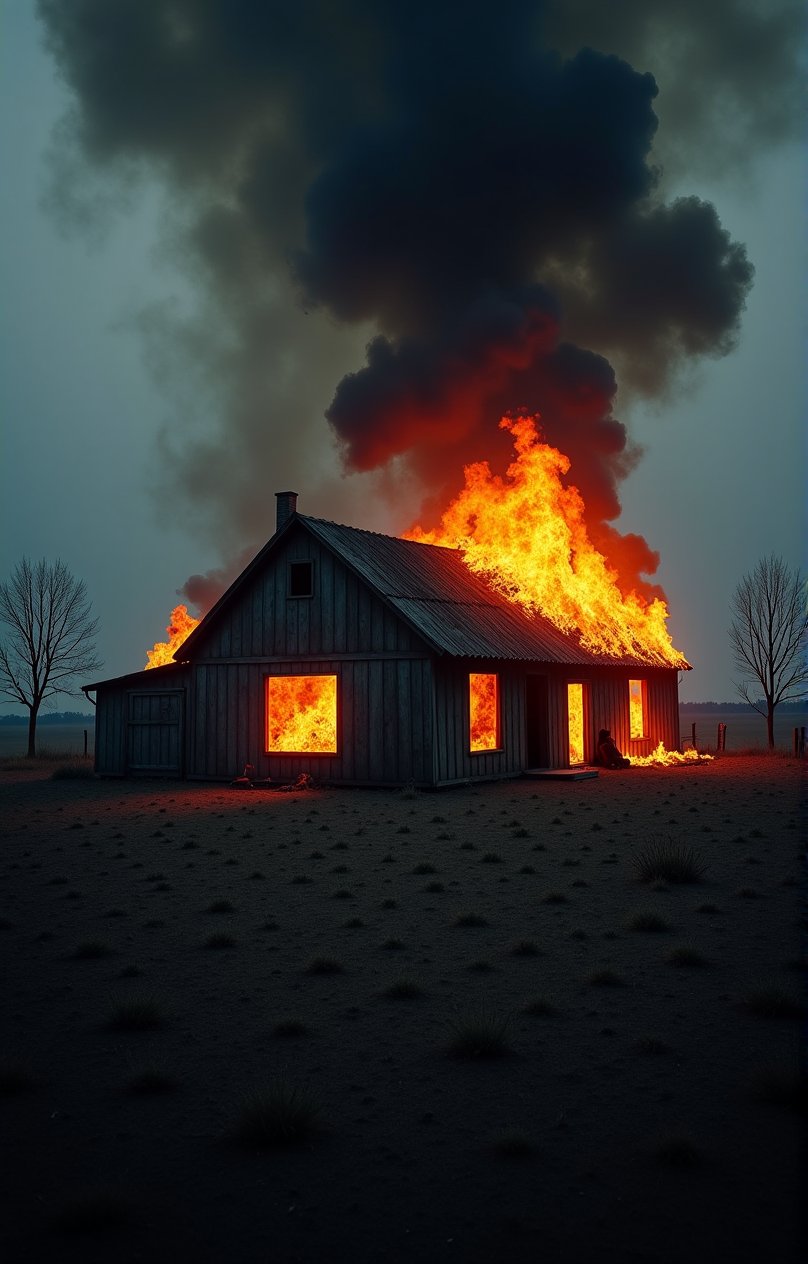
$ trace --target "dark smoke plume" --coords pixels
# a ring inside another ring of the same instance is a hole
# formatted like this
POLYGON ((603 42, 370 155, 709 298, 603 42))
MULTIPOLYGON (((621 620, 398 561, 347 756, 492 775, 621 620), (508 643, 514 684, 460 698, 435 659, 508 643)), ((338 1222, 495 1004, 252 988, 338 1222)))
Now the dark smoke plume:
MULTIPOLYGON (((485 457, 500 469, 510 455, 496 422, 508 410, 539 412, 545 436, 572 458, 571 475, 586 500, 590 533, 630 587, 654 572, 658 559, 641 538, 617 533, 618 485, 640 457, 614 413, 617 368, 623 390, 652 397, 668 389, 685 362, 731 349, 753 273, 742 246, 730 240, 714 208, 694 197, 666 201, 660 161, 697 167, 719 136, 724 155, 785 138, 796 114, 798 6, 790 0, 601 4, 593 0, 513 0, 503 5, 347 0, 337 6, 246 0, 70 0, 39 0, 46 41, 76 99, 67 130, 79 159, 119 181, 156 180, 166 191, 167 236, 195 285, 198 307, 190 318, 163 309, 143 314, 142 328, 158 371, 186 388, 160 444, 164 491, 227 549, 258 546, 272 530, 272 493, 278 485, 298 485, 308 510, 372 525, 350 502, 361 496, 394 497, 393 525, 429 519, 461 481, 463 463, 485 457), (324 412, 349 478, 336 479, 324 412)), ((221 572, 190 584, 206 604, 227 576, 221 572)), ((61 185, 65 208, 76 191, 61 185)))

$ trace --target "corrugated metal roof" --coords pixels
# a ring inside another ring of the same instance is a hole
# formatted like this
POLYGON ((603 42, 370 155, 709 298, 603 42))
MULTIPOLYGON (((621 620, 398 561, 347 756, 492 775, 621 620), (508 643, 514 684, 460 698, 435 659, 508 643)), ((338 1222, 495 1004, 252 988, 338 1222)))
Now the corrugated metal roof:
POLYGON ((595 654, 581 646, 574 634, 564 634, 544 616, 529 614, 468 570, 458 550, 395 538, 298 514, 300 520, 388 602, 439 652, 455 656, 506 659, 575 665, 639 665, 672 666, 652 655, 634 658, 595 654))

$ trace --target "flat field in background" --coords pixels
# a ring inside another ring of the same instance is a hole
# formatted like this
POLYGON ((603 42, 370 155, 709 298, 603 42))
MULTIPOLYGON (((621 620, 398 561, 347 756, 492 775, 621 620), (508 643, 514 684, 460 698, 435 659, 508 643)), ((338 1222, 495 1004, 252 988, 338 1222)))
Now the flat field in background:
MULTIPOLYGON (((38 753, 45 754, 49 752, 82 754, 84 749, 84 725, 76 724, 55 724, 38 726, 37 735, 37 743, 38 753)), ((24 755, 27 749, 28 732, 27 723, 23 725, 0 725, 0 758, 24 755)), ((93 755, 95 732, 94 723, 87 726, 88 753, 93 755)))
MULTIPOLYGON (((715 750, 718 724, 722 722, 727 724, 727 750, 738 750, 766 746, 766 720, 756 713, 716 712, 680 712, 680 735, 690 736, 692 723, 696 723, 698 749, 715 750)), ((84 748, 84 725, 75 724, 39 726, 37 738, 40 752, 82 753, 84 748)), ((803 725, 808 727, 808 712, 779 712, 775 718, 775 738, 777 746, 791 750, 793 729, 803 725)), ((0 725, 0 758, 25 754, 27 746, 27 725, 0 725)), ((95 726, 91 723, 88 727, 88 754, 94 753, 95 726)))
MULTIPOLYGON (((715 750, 717 742, 717 731, 719 723, 727 724, 726 749, 734 751, 767 746, 766 719, 757 713, 719 712, 684 712, 680 710, 680 736, 689 738, 694 721, 696 725, 697 747, 702 750, 715 750)), ((795 727, 808 726, 808 712, 775 712, 775 745, 792 750, 793 731, 795 727)))

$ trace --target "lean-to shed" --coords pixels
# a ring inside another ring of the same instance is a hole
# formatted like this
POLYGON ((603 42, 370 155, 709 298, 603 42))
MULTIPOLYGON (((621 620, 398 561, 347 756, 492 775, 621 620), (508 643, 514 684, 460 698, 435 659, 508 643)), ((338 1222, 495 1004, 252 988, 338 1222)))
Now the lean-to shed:
POLYGON ((591 653, 544 618, 527 614, 470 572, 456 550, 398 539, 297 514, 294 493, 279 493, 278 530, 179 648, 179 663, 85 686, 97 695, 96 770, 103 775, 167 775, 199 779, 230 780, 251 763, 256 777, 288 782, 303 772, 331 783, 436 786, 477 779, 513 776, 532 768, 563 768, 593 760, 598 730, 607 727, 626 754, 648 754, 661 740, 670 750, 679 747, 678 669, 649 659, 619 659, 591 653))

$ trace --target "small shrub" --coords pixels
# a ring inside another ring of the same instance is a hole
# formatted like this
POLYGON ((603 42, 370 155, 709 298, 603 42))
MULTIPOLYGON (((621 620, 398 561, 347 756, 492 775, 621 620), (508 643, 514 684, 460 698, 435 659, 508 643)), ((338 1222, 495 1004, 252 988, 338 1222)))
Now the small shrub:
POLYGON ((365 924, 359 917, 354 917, 347 920, 343 925, 345 929, 354 929, 363 928, 365 924))
POLYGON ((681 1168, 693 1168, 701 1162, 701 1154, 692 1140, 686 1136, 676 1135, 665 1138, 658 1143, 655 1149, 655 1159, 661 1164, 672 1167, 681 1168))
POLYGON ((444 892, 445 888, 443 883, 439 881, 432 881, 423 888, 425 893, 435 894, 444 892))
POLYGON ((402 977, 391 984, 384 990, 383 995, 389 999, 413 999, 422 995, 424 990, 413 980, 407 977, 402 977))
POLYGON ((704 968, 709 964, 707 959, 697 950, 689 945, 681 945, 668 952, 666 959, 669 964, 681 968, 704 968))
POLYGON ((660 916, 652 910, 640 910, 629 918, 626 924, 629 930, 644 933, 660 933, 670 929, 669 924, 660 916))
POLYGON ((470 912, 463 912, 456 915, 454 921, 454 925, 458 927, 468 928, 479 927, 484 927, 488 925, 487 920, 480 915, 470 912))
POLYGON ((492 1059, 502 1057, 511 1051, 507 1038, 510 1018, 483 1007, 479 1007, 449 1022, 450 1037, 448 1047, 448 1051, 451 1056, 464 1059, 492 1059))
POLYGON ((136 996, 118 1004, 109 1019, 108 1026, 113 1031, 137 1031, 152 1030, 162 1026, 164 1020, 160 1006, 153 999, 143 996, 136 996))
POLYGON ((549 1016, 557 1012, 556 1008, 548 998, 543 997, 539 997, 526 1004, 523 1008, 523 1013, 539 1017, 549 1016))
POLYGON ((343 968, 340 962, 333 958, 324 956, 317 956, 309 961, 305 968, 305 973, 313 975, 331 975, 343 972, 343 968))
POLYGON ((178 1087, 178 1082, 174 1077, 154 1067, 147 1067, 131 1078, 127 1085, 127 1091, 131 1094, 140 1096, 161 1095, 175 1091, 178 1087))
POLYGON ((51 779, 57 780, 68 779, 93 779, 95 776, 92 759, 75 758, 54 768, 51 774, 51 779))
POLYGON ((119 1196, 110 1193, 100 1192, 75 1199, 65 1204, 51 1219, 51 1225, 55 1230, 69 1234, 92 1234, 127 1228, 133 1219, 133 1207, 119 1196))
POLYGON ((651 1035, 638 1038, 634 1046, 636 1052, 645 1056, 659 1056, 669 1051, 669 1047, 663 1040, 651 1035))
POLYGON ((480 863, 493 864, 497 864, 502 863, 502 858, 499 854, 492 852, 486 852, 481 858, 480 863))
POLYGON ((428 875, 437 873, 435 866, 428 862, 423 862, 418 864, 413 868, 412 873, 415 875, 428 875))
POLYGON ((277 1079, 265 1090, 256 1092, 245 1099, 234 1132, 234 1138, 241 1145, 256 1149, 292 1147, 310 1139, 315 1132, 319 1121, 320 1109, 319 1103, 306 1091, 292 1085, 286 1079, 277 1079))
POLYGON ((646 847, 632 856, 632 861, 638 880, 644 883, 659 881, 677 884, 690 884, 698 882, 707 868, 703 853, 692 847, 668 837, 655 839, 646 847))
POLYGON ((21 1064, 8 1062, 0 1065, 0 1097, 8 1097, 22 1095, 32 1091, 38 1086, 34 1075, 21 1064))
POLYGON ((791 996, 774 987, 763 987, 748 994, 740 1001, 740 1006, 745 1012, 759 1017, 777 1019, 789 1019, 802 1017, 804 1010, 803 1006, 791 996))
POLYGON ((350 890, 346 888, 340 888, 334 892, 332 898, 344 900, 347 899, 354 899, 355 897, 354 893, 350 890))
POLYGON ((398 938, 392 937, 386 940, 381 946, 383 949, 390 950, 399 950, 404 948, 404 944, 402 940, 398 938))
POLYGON ((515 956, 535 956, 539 955, 539 949, 535 942, 531 940, 519 940, 511 948, 511 954, 515 956))
POLYGON ((542 902, 549 904, 559 904, 568 902, 567 897, 564 893, 556 891, 550 891, 542 897, 542 902))
POLYGON ((623 986, 623 980, 620 975, 610 968, 605 968, 593 972, 588 979, 589 986, 608 987, 623 986))
POLYGON ((524 1159, 530 1157, 534 1152, 535 1148, 529 1137, 522 1131, 507 1131, 494 1138, 493 1147, 496 1152, 503 1157, 514 1159, 524 1159))
POLYGON ((205 940, 204 947, 213 950, 225 950, 235 946, 236 940, 232 934, 225 932, 217 932, 212 934, 205 940))
POLYGON ((85 960, 98 959, 110 956, 112 951, 108 945, 102 941, 96 940, 82 942, 77 946, 75 954, 75 959, 85 960))
POLYGON ((309 1034, 309 1030, 303 1021, 295 1018, 289 1018, 277 1022, 272 1029, 272 1034, 279 1038, 298 1038, 309 1034))
POLYGON ((231 902, 225 899, 219 899, 210 904, 205 911, 210 914, 225 914, 234 912, 234 908, 231 902))

